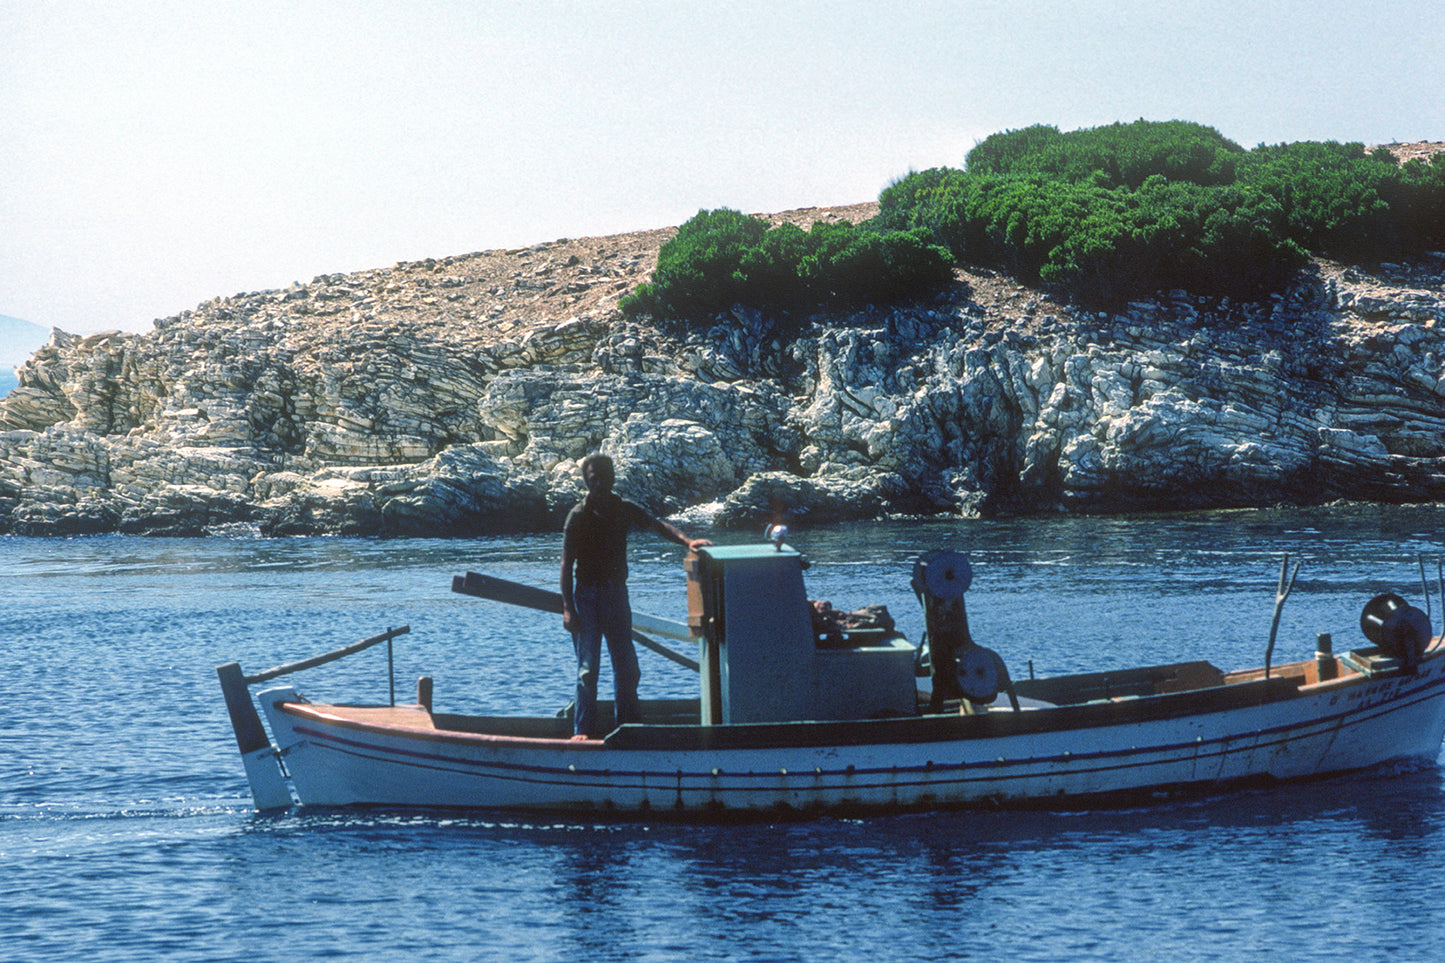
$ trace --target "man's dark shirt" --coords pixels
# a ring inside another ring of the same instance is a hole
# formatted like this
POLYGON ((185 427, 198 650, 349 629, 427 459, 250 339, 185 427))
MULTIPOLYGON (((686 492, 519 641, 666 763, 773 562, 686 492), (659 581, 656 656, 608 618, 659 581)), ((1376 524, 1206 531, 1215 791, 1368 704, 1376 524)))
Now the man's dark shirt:
POLYGON ((627 575, 626 536, 632 528, 654 528, 657 524, 653 516, 640 506, 609 492, 606 496, 588 495, 569 512, 564 525, 564 544, 572 545, 575 562, 575 581, 577 585, 593 585, 608 581, 625 582, 627 575))

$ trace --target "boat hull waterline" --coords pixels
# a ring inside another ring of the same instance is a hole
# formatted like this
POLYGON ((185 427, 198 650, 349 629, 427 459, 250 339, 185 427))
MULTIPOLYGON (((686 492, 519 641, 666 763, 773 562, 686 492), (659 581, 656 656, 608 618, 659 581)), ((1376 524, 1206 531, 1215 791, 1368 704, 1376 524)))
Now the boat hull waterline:
MULTIPOLYGON (((294 802, 310 806, 368 805, 626 813, 896 810, 1002 805, 1077 805, 1109 796, 1216 789, 1251 781, 1309 779, 1409 759, 1436 760, 1445 734, 1445 651, 1437 637, 1411 671, 1351 672, 1323 682, 1302 680, 1307 663, 1279 667, 1276 676, 1186 692, 1098 700, 1087 704, 844 722, 797 722, 717 726, 640 724, 620 727, 602 740, 571 742, 561 728, 549 738, 484 732, 488 720, 470 719, 463 728, 450 728, 422 706, 354 707, 307 703, 289 686, 258 693, 294 802)), ((536 720, 539 730, 565 720, 536 720)))

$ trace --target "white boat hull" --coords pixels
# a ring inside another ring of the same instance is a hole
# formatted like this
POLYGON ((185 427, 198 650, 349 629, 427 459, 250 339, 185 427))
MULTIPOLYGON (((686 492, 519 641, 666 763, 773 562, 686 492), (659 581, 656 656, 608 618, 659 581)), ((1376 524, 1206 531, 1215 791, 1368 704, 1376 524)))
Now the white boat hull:
POLYGON ((808 722, 720 726, 627 725, 603 740, 586 742, 459 731, 439 726, 422 706, 366 708, 306 704, 289 688, 268 689, 258 695, 297 801, 311 806, 373 805, 634 813, 740 813, 926 809, 983 805, 1081 805, 1110 796, 1214 789, 1252 780, 1303 779, 1356 770, 1398 759, 1437 759, 1445 732, 1445 655, 1437 639, 1414 673, 1350 674, 1345 678, 1302 685, 1278 677, 1200 690, 1012 712, 1007 706, 981 714, 828 723, 808 722))

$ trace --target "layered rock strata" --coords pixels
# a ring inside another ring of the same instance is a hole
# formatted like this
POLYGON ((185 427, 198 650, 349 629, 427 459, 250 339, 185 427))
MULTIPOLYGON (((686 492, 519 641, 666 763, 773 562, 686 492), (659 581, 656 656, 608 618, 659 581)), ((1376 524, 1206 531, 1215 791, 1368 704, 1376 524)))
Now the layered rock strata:
MULTIPOLYGON (((1108 315, 1081 311, 987 271, 960 270, 955 288, 931 304, 792 319, 739 310, 695 331, 624 320, 615 301, 650 272, 665 230, 397 265, 212 301, 157 323, 150 334, 60 334, 19 369, 21 386, 0 402, 0 533, 51 535, 95 532, 454 535, 554 528, 578 494, 577 460, 597 448, 617 457, 620 488, 660 513, 687 512, 722 525, 754 526, 777 516, 819 522, 898 514, 1165 510, 1349 499, 1398 502, 1445 496, 1445 257, 1366 272, 1318 262, 1287 292, 1261 304, 1235 304, 1174 292, 1108 315)), ((781 214, 795 221, 868 215, 872 205, 781 214)))

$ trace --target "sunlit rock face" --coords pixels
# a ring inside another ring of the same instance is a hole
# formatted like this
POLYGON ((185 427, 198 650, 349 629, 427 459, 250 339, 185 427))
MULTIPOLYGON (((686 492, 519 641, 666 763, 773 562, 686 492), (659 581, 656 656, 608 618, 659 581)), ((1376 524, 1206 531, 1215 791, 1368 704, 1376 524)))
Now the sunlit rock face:
MULTIPOLYGON (((656 511, 734 527, 900 515, 1169 510, 1332 500, 1423 501, 1445 497, 1445 258, 1363 272, 1319 262, 1269 302, 1242 304, 1170 292, 1111 313, 1084 312, 984 270, 960 269, 955 287, 930 303, 797 318, 744 311, 682 323, 625 320, 616 299, 649 274, 667 230, 404 264, 211 301, 157 323, 150 334, 55 335, 19 371, 20 387, 0 402, 0 533, 51 535, 103 532, 448 536, 555 528, 580 493, 577 462, 592 449, 615 456, 619 490, 656 511)), ((845 213, 790 212, 800 220, 868 214, 866 204, 845 213)))

